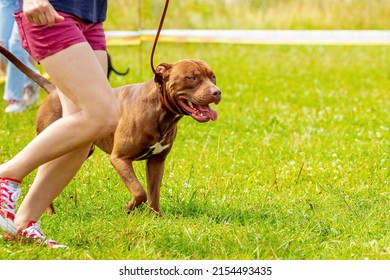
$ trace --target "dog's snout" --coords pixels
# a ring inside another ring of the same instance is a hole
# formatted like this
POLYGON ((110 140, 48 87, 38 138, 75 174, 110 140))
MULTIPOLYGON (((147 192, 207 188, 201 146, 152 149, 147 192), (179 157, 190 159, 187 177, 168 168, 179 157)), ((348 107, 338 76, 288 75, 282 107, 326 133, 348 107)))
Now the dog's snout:
POLYGON ((221 94, 222 94, 220 89, 219 88, 215 88, 211 90, 211 94, 216 101, 217 104, 219 102, 221 98, 221 94))
POLYGON ((218 88, 215 88, 211 89, 211 94, 213 97, 220 98, 221 96, 221 90, 218 88))

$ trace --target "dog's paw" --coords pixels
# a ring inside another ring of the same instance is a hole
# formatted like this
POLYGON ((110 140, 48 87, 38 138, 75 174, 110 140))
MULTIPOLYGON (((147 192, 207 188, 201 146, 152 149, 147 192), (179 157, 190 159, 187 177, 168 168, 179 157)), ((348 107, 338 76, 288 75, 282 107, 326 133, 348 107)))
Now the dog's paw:
POLYGON ((128 214, 130 213, 138 207, 139 207, 145 203, 146 203, 147 199, 146 198, 137 200, 133 198, 133 199, 128 202, 125 207, 126 210, 128 214))

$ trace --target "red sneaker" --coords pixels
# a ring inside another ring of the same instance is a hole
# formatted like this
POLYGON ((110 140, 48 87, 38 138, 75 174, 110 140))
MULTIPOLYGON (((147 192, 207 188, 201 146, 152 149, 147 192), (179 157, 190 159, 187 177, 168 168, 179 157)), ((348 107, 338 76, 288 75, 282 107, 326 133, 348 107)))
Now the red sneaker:
POLYGON ((57 248, 68 249, 68 246, 59 244, 59 243, 53 240, 49 239, 47 239, 40 227, 41 222, 40 221, 34 222, 35 221, 30 221, 25 228, 18 231, 17 235, 13 238, 8 236, 9 239, 13 239, 20 240, 23 242, 27 242, 36 243, 40 245, 45 245, 50 248, 57 249, 57 248))
POLYGON ((20 187, 19 188, 21 182, 18 180, 7 178, 0 178, 0 227, 5 231, 13 235, 17 234, 17 230, 14 224, 15 210, 17 206, 17 201, 20 196, 21 192, 20 187))

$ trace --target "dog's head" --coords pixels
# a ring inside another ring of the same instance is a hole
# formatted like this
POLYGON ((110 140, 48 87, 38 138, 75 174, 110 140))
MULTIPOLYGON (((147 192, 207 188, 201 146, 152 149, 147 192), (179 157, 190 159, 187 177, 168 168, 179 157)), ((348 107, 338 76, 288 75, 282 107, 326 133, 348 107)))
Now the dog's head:
POLYGON ((206 122, 210 120, 216 121, 217 117, 217 113, 208 106, 212 103, 217 104, 221 101, 221 91, 216 85, 216 78, 210 66, 203 61, 199 60, 181 60, 173 64, 169 63, 162 63, 157 66, 156 73, 161 79, 162 83, 165 102, 169 104, 178 114, 189 115, 196 120, 200 122, 206 122))

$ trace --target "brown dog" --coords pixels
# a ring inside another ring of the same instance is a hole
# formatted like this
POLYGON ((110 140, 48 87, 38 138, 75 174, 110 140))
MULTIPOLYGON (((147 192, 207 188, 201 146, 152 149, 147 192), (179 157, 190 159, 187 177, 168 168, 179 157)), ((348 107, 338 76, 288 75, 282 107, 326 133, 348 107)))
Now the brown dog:
MULTIPOLYGON (((221 99, 221 91, 216 85, 216 78, 211 68, 205 62, 198 60, 182 60, 173 64, 167 63, 162 63, 157 66, 155 78, 144 83, 127 85, 115 89, 115 95, 121 107, 121 117, 115 133, 99 141, 94 144, 110 155, 110 161, 122 179, 132 195, 132 200, 127 203, 126 207, 129 212, 149 200, 149 207, 154 211, 160 214, 160 191, 163 175, 165 160, 172 147, 177 131, 177 124, 184 115, 189 115, 198 122, 205 122, 217 119, 217 113, 208 106, 212 103, 218 104, 221 99), (137 178, 133 169, 132 162, 138 160, 146 160, 147 194, 137 178)), ((38 134, 56 120, 62 117, 61 105, 56 91, 50 93, 37 112, 36 121, 36 129, 38 134)))

